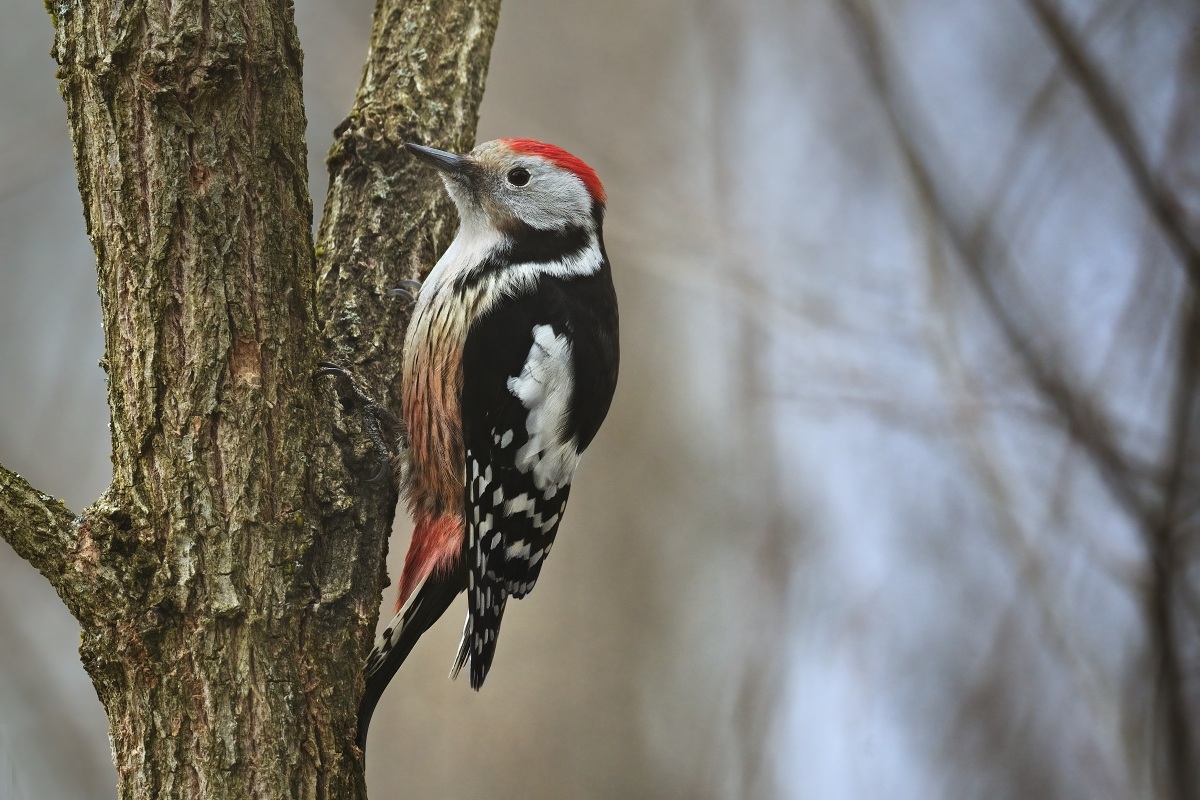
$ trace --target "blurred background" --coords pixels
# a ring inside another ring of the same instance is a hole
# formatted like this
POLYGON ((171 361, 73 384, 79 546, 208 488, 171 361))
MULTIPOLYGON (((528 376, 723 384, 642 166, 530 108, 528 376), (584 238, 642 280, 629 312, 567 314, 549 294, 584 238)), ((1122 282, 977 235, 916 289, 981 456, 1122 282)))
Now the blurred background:
MULTIPOLYGON (((583 465, 551 564, 532 597, 509 608, 495 669, 481 695, 446 679, 462 620, 449 613, 416 650, 374 718, 369 779, 374 797, 649 798, 1196 798, 1200 707, 1200 615, 1197 289, 1200 277, 1200 9, 1194 0, 753 0, 504 0, 478 136, 530 136, 563 145, 595 166, 610 194, 606 233, 622 306, 623 366, 614 410, 583 465)), ((0 74, 0 461, 80 510, 104 490, 110 471, 99 308, 42 4, 4 0, 0 74)), ((77 657, 78 628, 45 581, 0 542, 0 797, 109 799, 115 784, 104 715, 77 657)), ((323 200, 331 130, 349 109, 366 51, 372 3, 296 0, 305 61, 313 197, 323 200)), ((391 551, 402 555, 408 528, 399 528, 391 551)))

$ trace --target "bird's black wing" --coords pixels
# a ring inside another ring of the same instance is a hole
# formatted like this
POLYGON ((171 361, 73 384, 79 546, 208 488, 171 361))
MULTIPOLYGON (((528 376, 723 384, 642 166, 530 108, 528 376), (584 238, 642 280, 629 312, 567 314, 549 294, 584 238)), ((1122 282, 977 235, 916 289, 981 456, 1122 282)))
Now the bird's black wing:
POLYGON ((616 378, 615 301, 612 305, 612 323, 594 321, 589 290, 592 283, 611 297, 611 281, 606 273, 566 282, 551 279, 540 281, 536 290, 514 299, 503 299, 471 328, 464 348, 462 409, 466 467, 464 563, 467 569, 469 616, 455 671, 470 657, 471 687, 479 689, 492 663, 501 620, 508 597, 522 598, 533 589, 561 521, 578 457, 594 435, 608 409, 616 378))

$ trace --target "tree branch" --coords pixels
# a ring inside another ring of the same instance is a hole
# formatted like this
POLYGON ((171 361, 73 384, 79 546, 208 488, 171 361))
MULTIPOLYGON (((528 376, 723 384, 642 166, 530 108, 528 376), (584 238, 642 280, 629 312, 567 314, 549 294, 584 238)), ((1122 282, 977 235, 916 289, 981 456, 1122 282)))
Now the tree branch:
POLYGON ((0 537, 9 543, 20 557, 27 561, 45 576, 70 606, 75 592, 67 584, 68 566, 77 544, 75 533, 76 517, 61 501, 35 489, 21 476, 0 465, 0 537))
POLYGON ((1183 209, 1166 184, 1160 180, 1148 163, 1127 110, 1100 67, 1094 63, 1061 14, 1049 0, 1027 0, 1026 4, 1057 52, 1064 70, 1081 90, 1096 119, 1114 146, 1144 204, 1163 232, 1168 243, 1179 259, 1192 285, 1200 288, 1200 245, 1183 209))
MULTIPOLYGON (((499 10, 500 0, 466 0, 460 3, 382 0, 376 8, 369 54, 353 109, 335 132, 336 140, 328 155, 330 182, 316 248, 319 275, 317 311, 328 357, 352 367, 382 405, 394 408, 401 369, 401 347, 410 309, 404 301, 386 296, 386 292, 406 279, 424 277, 454 232, 456 215, 441 186, 404 151, 403 142, 415 140, 463 151, 473 143, 499 10)), ((373 473, 375 456, 365 435, 342 435, 338 439, 349 474, 359 476, 349 503, 330 496, 329 504, 340 515, 335 524, 348 532, 332 546, 355 547, 353 563, 372 565, 376 600, 386 581, 382 566, 397 498, 390 484, 372 485, 362 478, 373 473)), ((373 624, 378 606, 367 611, 373 624)))
POLYGON ((1200 377, 1200 314, 1195 287, 1187 286, 1180 328, 1179 374, 1173 397, 1170 425, 1171 434, 1164 480, 1164 496, 1159 517, 1145 532, 1148 548, 1152 556, 1151 572, 1153 579, 1146 588, 1157 679, 1155 683, 1156 710, 1164 727, 1164 745, 1161 760, 1168 797, 1183 799, 1197 797, 1196 751, 1194 730, 1187 703, 1190 677, 1187 664, 1189 649, 1180 632, 1187 630, 1188 615, 1182 597, 1187 586, 1189 560, 1180 522, 1180 508, 1187 495, 1186 481, 1192 452, 1197 410, 1197 384, 1200 377))
POLYGON ((121 798, 363 798, 366 789, 354 737, 362 661, 373 636, 395 488, 367 484, 355 460, 370 445, 333 427, 329 392, 313 391, 312 370, 325 352, 352 359, 370 382, 395 385, 406 307, 383 292, 430 265, 452 230, 453 214, 439 186, 403 156, 402 143, 414 137, 461 149, 472 143, 500 0, 380 1, 363 86, 330 156, 333 177, 321 236, 321 282, 312 245, 298 43, 290 3, 283 0, 179 0, 167 6, 144 0, 97 2, 49 7, 87 229, 96 254, 111 415, 114 479, 103 497, 79 517, 0 467, 0 521, 5 539, 49 578, 84 627, 81 654, 108 714, 121 798))
POLYGON ((0 465, 0 536, 12 546, 15 552, 45 576, 74 616, 86 629, 102 625, 104 619, 127 614, 127 591, 130 575, 127 543, 129 518, 103 498, 77 517, 63 502, 35 489, 21 476, 0 465))
POLYGON ((500 5, 499 0, 469 0, 457 3, 384 0, 377 7, 368 59, 352 111, 335 131, 336 141, 327 155, 330 182, 318 238, 319 314, 331 355, 352 361, 371 381, 381 383, 383 402, 390 397, 399 379, 402 335, 409 311, 404 302, 384 295, 404 279, 420 278, 428 272, 456 229, 456 214, 440 183, 402 148, 410 140, 459 151, 472 147, 500 5))
POLYGON ((367 610, 376 608, 375 567, 321 543, 341 533, 326 497, 345 498, 355 479, 325 464, 337 451, 310 376, 320 356, 298 41, 290 3, 280 0, 178 0, 172 3, 98 1, 52 8, 61 93, 66 103, 84 212, 97 263, 113 443, 113 484, 79 524, 79 550, 103 581, 86 616, 81 655, 107 711, 121 798, 362 797, 366 791, 353 743, 361 653, 373 634, 367 610))
POLYGON ((936 182, 931 167, 918 148, 917 122, 906 111, 888 76, 884 56, 885 46, 866 0, 843 0, 841 5, 921 203, 932 211, 936 222, 1038 390, 1058 416, 1063 429, 1089 458, 1114 497, 1127 511, 1145 536, 1153 579, 1147 588, 1147 614, 1151 629, 1150 646, 1156 669, 1156 709, 1162 723, 1160 770, 1166 797, 1192 798, 1198 781, 1193 768, 1193 733, 1186 712, 1185 672, 1177 630, 1180 626, 1179 593, 1185 579, 1176 555, 1181 551, 1175 516, 1186 480, 1195 411, 1200 329, 1194 286, 1200 278, 1200 262, 1188 228, 1168 190, 1151 173, 1124 110, 1056 12, 1043 0, 1028 0, 1074 79, 1081 85, 1094 114, 1119 151, 1141 197, 1184 266, 1189 284, 1182 305, 1180 362, 1170 427, 1172 444, 1162 475, 1133 467, 1101 409, 1069 380, 1066 362, 1044 357, 1026 332, 1041 330, 1040 326, 1019 323, 1025 303, 1011 279, 1006 291, 1002 281, 1010 275, 1004 245, 996 239, 986 216, 971 233, 936 182))
POLYGON ((1001 267, 1008 261, 1005 246, 993 233, 987 218, 970 230, 953 203, 948 200, 917 144, 921 139, 917 123, 906 111, 885 65, 885 45, 869 4, 861 0, 844 0, 840 5, 860 52, 871 84, 877 95, 921 205, 931 210, 940 230, 998 324, 1002 335, 1017 355, 1039 393, 1071 439, 1086 453, 1113 496, 1142 527, 1153 524, 1155 509, 1154 489, 1121 449, 1105 412, 1067 378, 1065 362, 1044 357, 1027 332, 1044 329, 1024 317, 1030 304, 1021 299, 1019 289, 1011 280, 1004 283, 1011 271, 1001 267))

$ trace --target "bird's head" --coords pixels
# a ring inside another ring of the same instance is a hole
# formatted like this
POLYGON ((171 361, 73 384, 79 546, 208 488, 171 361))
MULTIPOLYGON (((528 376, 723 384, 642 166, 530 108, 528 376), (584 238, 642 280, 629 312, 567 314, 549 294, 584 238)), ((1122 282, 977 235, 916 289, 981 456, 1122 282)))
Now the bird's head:
POLYGON ((411 153, 440 171, 447 190, 457 207, 464 226, 485 225, 513 237, 526 228, 547 231, 599 227, 603 212, 606 194, 594 170, 581 160, 556 146, 529 139, 498 139, 477 145, 470 153, 459 155, 412 143, 405 144, 411 153))

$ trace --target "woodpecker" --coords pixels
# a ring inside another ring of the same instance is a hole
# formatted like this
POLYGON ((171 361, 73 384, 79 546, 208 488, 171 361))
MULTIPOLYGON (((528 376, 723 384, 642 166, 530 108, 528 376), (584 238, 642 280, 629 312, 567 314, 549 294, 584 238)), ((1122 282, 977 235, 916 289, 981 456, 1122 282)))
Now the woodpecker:
POLYGON ((534 587, 560 525, 576 467, 607 414, 617 381, 619 355, 617 302, 602 237, 606 195, 594 170, 560 147, 528 139, 498 139, 460 155, 410 143, 407 150, 438 171, 461 219, 457 235, 418 290, 403 349, 402 420, 404 462, 396 471, 415 528, 398 584, 397 613, 375 644, 366 666, 366 691, 359 714, 359 746, 364 748, 371 715, 387 684, 419 638, 464 590, 467 594, 467 620, 451 677, 469 663, 470 686, 478 691, 490 670, 507 599, 525 597, 534 587))

